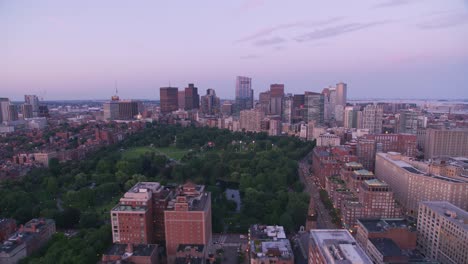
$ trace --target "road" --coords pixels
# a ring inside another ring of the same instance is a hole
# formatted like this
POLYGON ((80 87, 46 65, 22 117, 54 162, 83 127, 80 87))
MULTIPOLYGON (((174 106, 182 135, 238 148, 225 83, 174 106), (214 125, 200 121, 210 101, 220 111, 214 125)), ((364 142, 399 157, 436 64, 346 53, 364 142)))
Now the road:
POLYGON ((337 229, 336 225, 332 223, 331 218, 328 211, 325 207, 322 201, 321 201, 319 192, 320 188, 318 187, 316 179, 310 171, 310 165, 307 160, 311 160, 312 151, 305 157, 299 161, 299 166, 298 170, 301 182, 304 184, 306 191, 310 194, 311 198, 311 202, 314 201, 316 210, 318 216, 317 221, 317 228, 322 229, 337 229))

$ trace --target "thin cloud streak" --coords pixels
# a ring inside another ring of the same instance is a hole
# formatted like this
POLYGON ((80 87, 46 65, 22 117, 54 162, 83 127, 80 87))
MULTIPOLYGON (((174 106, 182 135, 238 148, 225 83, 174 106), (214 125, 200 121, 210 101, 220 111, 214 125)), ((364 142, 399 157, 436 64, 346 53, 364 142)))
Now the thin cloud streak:
POLYGON ((434 19, 428 20, 417 25, 420 29, 427 30, 438 29, 452 27, 468 23, 468 14, 464 13, 458 13, 456 14, 447 14, 438 16, 434 19))
POLYGON ((249 55, 241 56, 240 59, 247 60, 252 59, 256 59, 260 58, 260 56, 252 54, 249 55))
POLYGON ((284 38, 279 37, 275 37, 273 38, 265 39, 261 39, 255 42, 254 44, 257 46, 265 46, 274 45, 282 43, 286 41, 284 38))
POLYGON ((373 8, 385 8, 399 6, 405 5, 415 1, 405 0, 390 0, 374 5, 373 8))
POLYGON ((389 23, 391 21, 375 21, 377 22, 361 23, 354 23, 344 24, 340 25, 317 30, 294 38, 296 41, 300 42, 316 40, 329 38, 356 31, 362 30, 368 28, 389 23))
POLYGON ((240 42, 245 42, 249 41, 265 36, 269 35, 274 32, 281 30, 299 27, 305 27, 322 26, 336 22, 343 19, 343 17, 335 17, 333 18, 321 21, 302 21, 291 23, 282 24, 275 26, 262 29, 252 34, 237 40, 235 42, 239 43, 240 42))

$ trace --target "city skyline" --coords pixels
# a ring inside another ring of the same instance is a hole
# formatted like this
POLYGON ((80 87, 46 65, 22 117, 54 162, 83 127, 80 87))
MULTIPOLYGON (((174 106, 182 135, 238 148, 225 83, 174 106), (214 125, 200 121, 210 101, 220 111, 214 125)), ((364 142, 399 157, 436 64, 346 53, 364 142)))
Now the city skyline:
POLYGON ((121 98, 159 99, 159 87, 170 86, 182 88, 188 83, 194 83, 200 90, 215 89, 219 97, 234 99, 235 76, 251 76, 255 99, 273 83, 285 84, 285 91, 293 94, 308 91, 319 92, 324 88, 343 81, 350 87, 350 98, 376 97, 381 98, 399 97, 410 98, 467 98, 468 49, 464 45, 468 39, 468 1, 457 0, 443 1, 394 0, 362 1, 351 4, 335 1, 324 3, 303 2, 285 6, 283 2, 254 0, 248 1, 185 3, 182 9, 178 3, 157 3, 145 1, 138 4, 112 1, 66 3, 51 0, 34 3, 18 1, 1 2, 0 7, 0 30, 8 40, 0 43, 0 88, 3 96, 19 102, 25 94, 37 94, 47 100, 74 99, 106 99, 113 95, 116 84, 121 98))

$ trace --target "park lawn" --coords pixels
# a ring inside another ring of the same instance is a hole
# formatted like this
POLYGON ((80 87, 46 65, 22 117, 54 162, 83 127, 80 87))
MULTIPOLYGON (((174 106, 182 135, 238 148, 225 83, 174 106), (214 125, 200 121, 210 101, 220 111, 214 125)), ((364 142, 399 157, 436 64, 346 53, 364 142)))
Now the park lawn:
POLYGON ((149 147, 137 147, 129 149, 124 151, 123 156, 126 159, 133 159, 137 158, 142 155, 153 152, 159 154, 163 154, 172 159, 176 160, 180 160, 189 150, 185 149, 179 149, 174 146, 170 146, 170 147, 159 148, 149 147))

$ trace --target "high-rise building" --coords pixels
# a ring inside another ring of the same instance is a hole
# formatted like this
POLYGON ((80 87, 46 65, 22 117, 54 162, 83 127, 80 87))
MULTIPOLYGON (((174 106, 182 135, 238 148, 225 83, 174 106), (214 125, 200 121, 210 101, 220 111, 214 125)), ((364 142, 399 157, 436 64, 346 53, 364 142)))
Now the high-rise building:
POLYGON ((268 115, 270 112, 270 91, 266 91, 264 92, 260 92, 259 95, 259 101, 260 107, 264 113, 268 115))
POLYGON ((245 130, 246 132, 250 131, 251 132, 261 132, 262 130, 261 123, 265 116, 264 112, 259 109, 254 109, 250 110, 242 110, 240 113, 240 129, 245 130))
POLYGON ((143 106, 141 101, 135 100, 121 100, 118 102, 119 110, 119 119, 121 119, 126 120, 135 118, 136 116, 142 112, 143 112, 143 106))
POLYGON ((419 129, 424 129, 426 126, 427 121, 427 117, 423 116, 420 112, 413 110, 402 110, 397 117, 397 132, 400 133, 407 133, 416 135, 417 134, 419 129))
POLYGON ((305 95, 303 94, 296 94, 294 95, 293 96, 293 120, 296 122, 300 120, 304 120, 305 118, 305 110, 306 110, 304 106, 305 104, 305 95))
POLYGON ((426 130, 424 149, 424 155, 425 159, 432 159, 437 157, 450 156, 468 156, 468 129, 434 129, 430 128, 426 130))
POLYGON ((417 227, 418 233, 417 243, 418 248, 424 256, 440 263, 466 263, 468 259, 468 212, 448 202, 442 201, 424 201, 419 204, 417 227))
POLYGON ((36 116, 39 110, 39 101, 38 96, 34 95, 24 95, 25 103, 28 104, 32 105, 32 111, 36 116))
POLYGON ((321 91, 324 97, 324 122, 329 123, 333 123, 335 120, 335 116, 336 96, 336 89, 332 87, 328 87, 330 88, 325 88, 321 91))
POLYGON ((289 94, 285 96, 283 102, 283 106, 282 119, 284 123, 288 123, 289 124, 293 122, 293 98, 291 94, 289 94))
POLYGON ((366 105, 363 110, 361 117, 362 119, 358 122, 361 126, 357 128, 368 129, 369 129, 369 133, 378 134, 382 133, 383 117, 383 111, 382 107, 373 105, 366 105))
POLYGON ((23 119, 26 118, 30 118, 34 117, 33 112, 33 108, 31 104, 28 104, 26 103, 22 105, 22 111, 23 119))
POLYGON ((171 196, 171 191, 165 188, 157 182, 139 182, 127 191, 116 206, 111 211, 111 220, 113 228, 113 243, 139 244, 162 243, 165 241, 165 230, 164 213, 171 196))
POLYGON ((9 110, 10 100, 7 98, 0 98, 0 122, 5 121, 9 121, 9 110))
POLYGON ((351 106, 347 106, 344 110, 344 117, 343 115, 344 127, 347 128, 357 128, 358 126, 358 117, 359 107, 351 106))
POLYGON ((14 121, 18 120, 18 110, 17 105, 11 104, 8 107, 8 120, 10 121, 14 121))
POLYGON ((211 206, 211 194, 205 190, 203 185, 197 185, 189 182, 177 188, 175 198, 170 201, 164 213, 165 229, 166 247, 168 263, 173 263, 177 250, 180 245, 199 245, 208 246, 212 239, 211 206))
POLYGON ((354 263, 369 264, 373 263, 368 256, 359 245, 356 244, 356 241, 351 234, 347 230, 339 229, 312 229, 310 232, 309 251, 308 264, 349 263, 354 263))
MULTIPOLYGON (((160 90, 160 109, 161 113, 165 114, 170 113, 173 111, 175 111, 179 108, 178 99, 178 88, 174 87, 161 87, 160 90)), ((185 92, 184 94, 184 99, 185 97, 185 92)))
POLYGON ((336 105, 340 105, 343 107, 345 107, 347 102, 347 84, 342 82, 341 82, 336 85, 336 105))
POLYGON ((235 101, 236 108, 236 112, 240 112, 241 110, 252 109, 254 100, 252 85, 252 79, 248 77, 238 76, 237 75, 236 82, 235 101))
POLYGON ((408 215, 416 215, 420 201, 447 201, 465 210, 468 208, 468 180, 461 177, 450 177, 432 174, 428 172, 422 171, 422 167, 417 168, 410 164, 411 159, 394 152, 387 153, 376 153, 376 165, 375 169, 376 177, 381 180, 386 182, 394 191, 396 200, 399 202, 408 215))
POLYGON ((190 83, 189 82, 188 87, 185 88, 185 110, 188 110, 199 109, 200 105, 200 97, 198 93, 198 88, 193 85, 195 84, 190 83))
POLYGON ((181 109, 185 109, 185 90, 181 91, 178 91, 178 108, 181 109))
POLYGON ((201 97, 201 113, 205 115, 218 115, 220 112, 220 101, 219 97, 216 96, 215 90, 211 89, 207 89, 207 91, 206 95, 201 97))
POLYGON ((273 115, 282 115, 283 106, 284 90, 284 84, 274 84, 270 85, 270 114, 273 115))
POLYGON ((118 101, 114 100, 110 101, 103 104, 103 113, 105 119, 108 120, 114 120, 119 119, 119 105, 118 101))
POLYGON ((317 125, 323 124, 324 120, 324 98, 322 94, 313 92, 305 92, 305 94, 304 98, 305 102, 304 106, 306 110, 306 114, 305 121, 307 122, 314 121, 316 126, 317 125))

